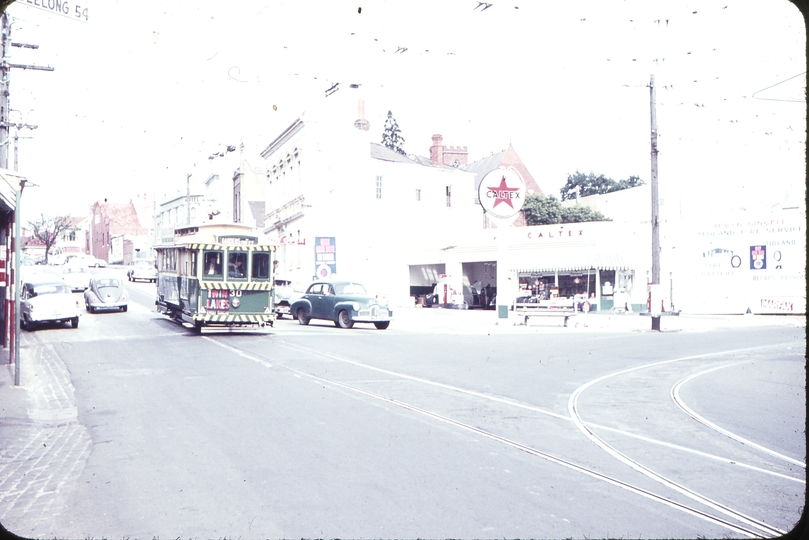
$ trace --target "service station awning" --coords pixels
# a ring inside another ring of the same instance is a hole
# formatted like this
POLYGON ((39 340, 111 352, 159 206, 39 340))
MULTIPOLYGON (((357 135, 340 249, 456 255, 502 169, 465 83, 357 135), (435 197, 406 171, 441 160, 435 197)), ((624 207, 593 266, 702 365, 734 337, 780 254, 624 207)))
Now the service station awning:
POLYGON ((544 250, 532 255, 529 260, 523 260, 516 264, 514 269, 519 273, 562 272, 570 272, 594 270, 629 270, 630 267, 619 254, 594 252, 586 248, 577 248, 575 249, 554 249, 544 250))

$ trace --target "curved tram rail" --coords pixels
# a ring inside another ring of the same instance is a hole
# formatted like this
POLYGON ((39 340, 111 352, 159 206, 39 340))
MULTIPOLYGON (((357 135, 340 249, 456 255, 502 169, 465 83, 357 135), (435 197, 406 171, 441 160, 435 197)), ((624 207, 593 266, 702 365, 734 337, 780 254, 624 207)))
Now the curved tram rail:
MULTIPOLYGON (((270 359, 245 348, 212 340, 215 344, 235 352, 262 365, 286 369, 303 378, 312 380, 387 403, 496 441, 521 451, 602 481, 750 538, 771 538, 783 535, 785 531, 753 518, 701 495, 681 484, 667 479, 662 484, 693 500, 694 504, 681 502, 633 484, 613 475, 609 475, 495 433, 487 429, 451 418, 437 411, 433 411, 332 378, 320 376, 270 359)), ((282 341, 274 341, 294 350, 308 353, 423 384, 461 393, 476 399, 491 400, 512 406, 527 409, 574 422, 580 429, 583 423, 576 409, 576 401, 581 392, 595 381, 580 387, 571 397, 573 417, 566 417, 523 402, 482 393, 374 366, 343 356, 324 352, 311 348, 282 341)), ((647 476, 656 477, 650 471, 644 467, 647 476)), ((631 369, 643 369, 649 365, 643 365, 631 369)), ((684 360, 680 358, 666 362, 673 362, 684 360)), ((713 356, 708 354, 699 356, 713 356)))
POLYGON ((237 224, 208 224, 175 229, 174 243, 156 247, 158 272, 156 310, 198 333, 205 331, 263 330, 272 326, 275 319, 273 307, 273 265, 275 245, 259 244, 252 228, 237 224))

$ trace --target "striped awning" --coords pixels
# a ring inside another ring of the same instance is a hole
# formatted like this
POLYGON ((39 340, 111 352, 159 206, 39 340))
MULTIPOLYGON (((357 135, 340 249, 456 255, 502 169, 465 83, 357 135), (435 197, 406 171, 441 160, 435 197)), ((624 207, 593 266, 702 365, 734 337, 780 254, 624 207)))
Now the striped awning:
POLYGON ((557 249, 553 250, 544 250, 531 254, 530 258, 525 258, 515 262, 513 269, 520 273, 543 272, 563 272, 597 270, 629 270, 630 267, 619 254, 594 252, 586 248, 566 250, 557 249))

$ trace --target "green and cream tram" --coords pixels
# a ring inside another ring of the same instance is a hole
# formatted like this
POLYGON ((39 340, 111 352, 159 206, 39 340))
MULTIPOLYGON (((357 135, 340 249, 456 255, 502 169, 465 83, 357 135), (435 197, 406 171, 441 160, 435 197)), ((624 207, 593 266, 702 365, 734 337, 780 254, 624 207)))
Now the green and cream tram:
POLYGON ((174 243, 157 246, 157 311, 191 328, 198 333, 205 329, 233 330, 266 328, 273 325, 275 318, 273 306, 273 274, 275 246, 259 244, 255 229, 240 224, 202 224, 175 229, 174 243))

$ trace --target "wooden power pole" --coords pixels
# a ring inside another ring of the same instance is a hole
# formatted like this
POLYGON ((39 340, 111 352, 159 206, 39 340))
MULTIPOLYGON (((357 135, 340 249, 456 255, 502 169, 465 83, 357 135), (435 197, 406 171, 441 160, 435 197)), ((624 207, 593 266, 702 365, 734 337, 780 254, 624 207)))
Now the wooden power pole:
MULTIPOLYGON (((652 74, 650 80, 651 135, 651 214, 652 236, 652 271, 651 280, 652 288, 659 288, 660 282, 660 259, 659 216, 658 173, 658 159, 655 93, 654 75, 652 74)), ((653 315, 660 312, 660 305, 654 306, 655 300, 660 301, 650 292, 650 310, 652 314, 652 330, 660 331, 660 316, 653 315)))

